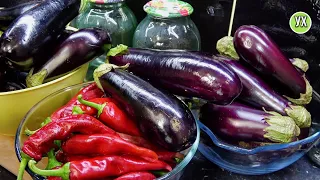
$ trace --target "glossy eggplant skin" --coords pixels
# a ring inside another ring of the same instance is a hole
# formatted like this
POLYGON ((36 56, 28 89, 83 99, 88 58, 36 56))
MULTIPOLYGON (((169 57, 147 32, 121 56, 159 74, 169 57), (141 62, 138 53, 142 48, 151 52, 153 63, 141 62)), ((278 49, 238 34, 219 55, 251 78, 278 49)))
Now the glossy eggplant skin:
POLYGON ((141 49, 129 48, 129 52, 124 55, 113 56, 109 57, 109 62, 121 66, 130 63, 128 70, 141 77, 150 81, 154 86, 159 87, 179 96, 202 98, 216 104, 220 104, 222 105, 229 104, 241 93, 242 87, 241 81, 234 72, 229 69, 226 65, 203 54, 184 51, 162 51, 141 49))
POLYGON ((239 55, 243 59, 251 65, 260 72, 268 76, 272 76, 292 91, 293 95, 297 98, 302 94, 306 93, 306 82, 302 76, 295 68, 289 60, 281 51, 272 39, 261 29, 255 26, 250 25, 246 25, 238 28, 234 36, 234 42, 235 48, 239 55))
POLYGON ((186 149, 192 145, 196 138, 196 123, 194 118, 188 107, 174 96, 163 92, 155 88, 151 84, 128 72, 120 69, 114 69, 102 75, 99 79, 99 81, 105 93, 109 95, 117 101, 127 112, 130 115, 137 120, 142 133, 152 141, 165 148, 171 151, 180 151, 186 149))
POLYGON ((6 30, 6 29, 14 20, 27 11, 37 6, 42 2, 45 0, 35 0, 33 1, 27 2, 19 4, 15 6, 6 8, 0 9, 0 30, 6 30))
POLYGON ((33 62, 32 56, 43 48, 49 43, 53 40, 64 30, 66 25, 79 14, 81 2, 80 0, 46 0, 46 1, 24 13, 24 14, 18 17, 8 28, 4 33, 1 38, 0 51, 0 56, 4 57, 13 62, 27 68, 26 66, 31 66, 33 62))

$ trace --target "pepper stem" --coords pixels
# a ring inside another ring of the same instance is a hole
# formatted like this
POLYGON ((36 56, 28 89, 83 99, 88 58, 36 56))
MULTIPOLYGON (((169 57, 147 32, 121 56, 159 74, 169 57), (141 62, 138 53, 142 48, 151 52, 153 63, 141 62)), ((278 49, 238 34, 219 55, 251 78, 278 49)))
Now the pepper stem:
POLYGON ((83 110, 78 106, 74 106, 72 110, 72 114, 75 115, 84 114, 83 110))
POLYGON ((29 136, 30 136, 36 133, 37 131, 38 130, 32 131, 28 129, 26 129, 25 132, 26 135, 29 136))
POLYGON ((48 159, 48 163, 45 169, 48 170, 49 170, 53 169, 62 165, 62 163, 61 163, 57 160, 55 156, 54 149, 52 149, 47 153, 48 159))
POLYGON ((46 69, 42 69, 42 70, 35 74, 33 74, 34 69, 31 69, 26 79, 26 84, 28 88, 29 88, 41 85, 44 81, 47 76, 48 73, 46 69))
POLYGON ((106 105, 106 103, 102 104, 102 105, 92 102, 84 100, 81 94, 79 96, 78 94, 78 98, 77 96, 79 102, 84 105, 97 109, 98 111, 97 117, 99 118, 102 113, 104 108, 106 105))
POLYGON ((20 164, 18 173, 17 180, 23 180, 23 177, 25 169, 28 163, 31 158, 25 154, 23 153, 21 153, 22 158, 20 164))
POLYGON ((49 170, 45 170, 39 169, 36 165, 36 161, 32 160, 30 160, 28 164, 28 166, 32 172, 33 172, 41 176, 45 176, 47 177, 51 176, 60 177, 64 180, 69 180, 70 170, 70 163, 67 163, 60 168, 59 169, 49 170))

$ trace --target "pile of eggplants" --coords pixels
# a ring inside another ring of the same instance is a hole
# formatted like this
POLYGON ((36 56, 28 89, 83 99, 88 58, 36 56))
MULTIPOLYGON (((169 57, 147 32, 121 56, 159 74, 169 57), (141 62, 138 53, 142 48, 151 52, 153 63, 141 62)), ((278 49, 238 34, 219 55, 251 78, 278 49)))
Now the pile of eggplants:
POLYGON ((36 0, 19 4, 13 7, 5 8, 0 9, 0 25, 2 33, 0 40, 0 92, 14 91, 37 86, 62 76, 78 68, 106 52, 111 46, 111 39, 109 33, 103 30, 96 28, 90 28, 78 30, 66 30, 67 26, 86 6, 87 1, 79 0, 36 0))

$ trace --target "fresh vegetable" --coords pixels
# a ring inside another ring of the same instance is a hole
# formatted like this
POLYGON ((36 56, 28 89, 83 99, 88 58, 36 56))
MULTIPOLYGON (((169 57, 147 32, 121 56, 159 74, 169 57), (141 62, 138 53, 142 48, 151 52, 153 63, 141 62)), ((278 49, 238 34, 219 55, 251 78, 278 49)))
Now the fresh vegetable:
POLYGON ((61 118, 58 122, 52 122, 46 125, 37 131, 26 140, 21 150, 30 157, 37 161, 41 160, 43 154, 47 153, 54 145, 54 140, 64 140, 69 137, 71 133, 78 132, 85 134, 95 134, 100 133, 113 134, 116 132, 109 128, 96 119, 90 116, 86 115, 72 115, 74 116, 69 116, 65 118, 61 118))
POLYGON ((116 180, 155 180, 156 178, 152 173, 146 172, 132 172, 134 173, 129 173, 121 176, 115 179, 116 180))
POLYGON ((304 60, 299 58, 291 58, 289 59, 292 64, 300 70, 304 72, 307 72, 309 68, 309 64, 304 60))
POLYGON ((248 68, 247 68, 234 59, 221 57, 215 57, 215 59, 219 58, 221 60, 226 64, 237 74, 241 81, 243 85, 243 89, 239 99, 245 102, 258 108, 264 108, 269 111, 274 111, 283 115, 287 115, 291 117, 300 128, 311 127, 311 114, 307 111, 305 107, 292 104, 291 102, 281 96, 277 93, 259 77, 255 74, 248 68))
POLYGON ((298 72, 290 62, 288 58, 284 55, 278 47, 272 40, 264 31, 259 28, 255 26, 241 26, 236 32, 234 38, 234 46, 240 57, 251 65, 257 70, 265 75, 270 76, 277 80, 287 87, 288 90, 292 91, 293 95, 293 99, 287 96, 288 99, 296 104, 302 105, 310 103, 312 96, 312 88, 310 84, 303 75, 298 72))
POLYGON ((56 149, 52 149, 47 153, 48 159, 48 163, 45 169, 48 170, 49 170, 62 166, 62 163, 57 160, 55 156, 55 152, 53 151, 56 149))
POLYGON ((86 100, 97 98, 101 98, 104 94, 97 86, 96 83, 93 83, 83 88, 74 96, 72 98, 68 103, 57 110, 50 116, 51 121, 58 121, 60 118, 69 116, 73 114, 74 107, 77 105, 81 105, 80 104, 77 99, 79 95, 82 95, 82 98, 86 100))
POLYGON ((5 77, 6 75, 6 66, 4 62, 0 60, 0 91, 1 93, 4 89, 5 84, 6 82, 5 83, 6 77, 5 77))
POLYGON ((31 9, 20 16, 13 22, 3 34, 1 38, 0 51, 0 56, 4 57, 16 64, 20 66, 24 69, 28 69, 32 66, 33 62, 33 55, 44 48, 45 48, 48 43, 55 40, 58 35, 64 30, 66 25, 79 14, 79 10, 81 11, 87 1, 73 0, 46 0, 37 6, 31 9))
POLYGON ((300 130, 291 118, 286 116, 282 116, 276 113, 266 112, 259 110, 251 108, 242 104, 234 103, 226 106, 212 105, 214 104, 207 104, 202 107, 200 111, 200 121, 202 122, 215 133, 226 139, 245 141, 272 142, 287 143, 292 141, 296 137, 300 134, 300 130))
POLYGON ((103 54, 104 50, 108 50, 111 46, 111 38, 108 32, 100 29, 94 28, 88 28, 86 29, 82 29, 76 32, 71 35, 60 45, 59 49, 55 55, 43 66, 33 74, 33 70, 31 70, 27 78, 26 83, 28 87, 32 87, 37 86, 43 83, 46 79, 59 76, 71 71, 99 56, 103 54))
POLYGON ((85 160, 79 161, 75 161, 67 163, 59 169, 55 170, 42 170, 36 167, 36 161, 30 160, 28 164, 29 168, 35 173, 42 176, 57 176, 62 177, 63 180, 88 179, 107 178, 107 177, 118 176, 124 175, 131 172, 143 171, 160 170, 166 170, 170 171, 173 169, 165 163, 160 161, 150 162, 137 158, 132 157, 118 156, 105 156, 103 157, 97 157, 85 160))
POLYGON ((14 20, 27 11, 37 6, 45 0, 35 0, 33 1, 27 2, 18 4, 18 5, 12 7, 4 8, 0 9, 0 29, 2 30, 6 30, 6 29, 14 20))
POLYGON ((100 120, 108 126, 114 129, 115 131, 132 135, 137 136, 141 136, 141 133, 136 123, 132 118, 130 119, 123 110, 118 107, 110 98, 100 98, 92 99, 89 101, 83 100, 82 95, 78 95, 78 100, 81 104, 92 107, 98 110, 97 116, 99 120, 100 120))
POLYGON ((154 151, 144 148, 139 147, 124 140, 117 135, 107 134, 95 134, 93 135, 76 135, 72 137, 63 143, 62 148, 63 152, 64 152, 68 155, 84 155, 88 156, 93 155, 101 156, 112 155, 128 155, 142 158, 149 161, 154 161, 158 160, 158 155, 154 151))
POLYGON ((104 92, 109 95, 132 117, 138 122, 140 130, 145 137, 152 139, 152 142, 171 151, 180 151, 190 147, 195 140, 196 136, 196 122, 191 112, 186 105, 174 96, 163 92, 157 89, 147 82, 130 73, 125 71, 114 65, 108 64, 102 64, 95 70, 94 75, 95 81, 104 92))
POLYGON ((201 98, 221 105, 229 104, 240 94, 242 87, 240 80, 230 69, 221 62, 212 60, 210 57, 196 53, 184 51, 164 51, 152 50, 129 48, 123 45, 120 45, 115 48, 110 50, 108 54, 108 59, 110 63, 120 66, 130 64, 128 70, 141 77, 150 81, 155 86, 164 89, 173 94, 181 96, 201 98))

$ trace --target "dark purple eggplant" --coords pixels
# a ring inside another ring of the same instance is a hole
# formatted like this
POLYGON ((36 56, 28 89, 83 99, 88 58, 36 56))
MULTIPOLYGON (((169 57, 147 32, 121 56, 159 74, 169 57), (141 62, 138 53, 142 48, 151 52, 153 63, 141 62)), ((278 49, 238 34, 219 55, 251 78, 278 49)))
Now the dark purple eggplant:
POLYGON ((55 77, 60 76, 73 70, 87 63, 93 59, 101 55, 106 51, 108 51, 111 47, 111 37, 107 31, 96 28, 86 28, 78 31, 69 36, 60 46, 57 51, 48 62, 39 69, 35 71, 32 69, 29 74, 27 78, 26 83, 28 87, 32 87, 37 86, 41 84, 47 79, 55 77))
POLYGON ((287 115, 291 117, 300 128, 311 127, 311 116, 309 112, 302 106, 293 105, 291 102, 280 95, 276 92, 258 76, 254 73, 248 68, 242 65, 236 60, 230 58, 220 57, 215 57, 215 59, 219 59, 227 65, 237 74, 241 81, 243 85, 243 89, 239 98, 241 100, 249 104, 258 108, 264 108, 269 111, 274 111, 283 115, 287 115))
POLYGON ((280 49, 270 37, 261 29, 255 26, 242 26, 235 31, 234 40, 234 45, 237 52, 241 58, 247 62, 257 70, 261 73, 271 77, 280 82, 289 90, 293 93, 294 97, 288 99, 296 104, 302 105, 309 104, 312 98, 312 88, 311 86, 304 76, 299 73, 291 63, 287 57, 282 53, 280 49))
POLYGON ((42 3, 26 12, 22 15, 17 18, 8 28, 3 34, 1 38, 0 51, 0 56, 4 57, 25 69, 30 69, 33 63, 33 55, 42 50, 45 50, 47 44, 56 39, 57 36, 64 30, 66 25, 79 14, 79 12, 83 6, 81 6, 84 1, 78 0, 47 0, 42 3))
POLYGON ((242 86, 240 81, 236 74, 229 69, 226 65, 207 56, 191 52, 178 50, 176 51, 163 51, 142 49, 128 48, 123 45, 119 45, 119 46, 109 51, 109 62, 116 65, 122 66, 128 63, 130 64, 128 70, 141 77, 149 80, 150 83, 157 87, 165 89, 171 93, 181 96, 202 98, 216 104, 230 104, 240 93, 242 89, 242 86))
POLYGON ((0 9, 0 29, 2 30, 6 30, 6 29, 14 20, 27 11, 37 6, 45 0, 35 0, 33 1, 22 3, 12 7, 4 8, 0 9))
POLYGON ((210 129, 219 136, 228 139, 242 141, 274 142, 283 143, 287 143, 293 141, 300 133, 300 129, 290 117, 286 116, 282 116, 276 113, 269 113, 246 106, 242 104, 236 103, 232 103, 231 105, 223 106, 215 105, 211 104, 207 104, 202 107, 200 111, 200 121, 202 122, 210 129))
POLYGON ((6 81, 4 88, 4 92, 7 92, 21 90, 26 88, 26 86, 24 84, 15 82, 9 82, 11 81, 7 82, 6 81))
POLYGON ((132 118, 136 120, 142 133, 151 141, 171 151, 180 151, 188 148, 194 143, 197 133, 196 122, 191 112, 185 104, 173 95, 159 90, 146 81, 124 70, 120 69, 114 65, 108 64, 102 64, 95 70, 94 75, 95 81, 102 90, 113 98, 132 118))

